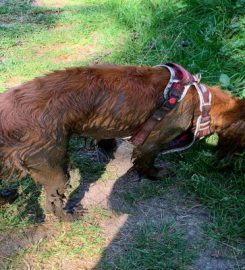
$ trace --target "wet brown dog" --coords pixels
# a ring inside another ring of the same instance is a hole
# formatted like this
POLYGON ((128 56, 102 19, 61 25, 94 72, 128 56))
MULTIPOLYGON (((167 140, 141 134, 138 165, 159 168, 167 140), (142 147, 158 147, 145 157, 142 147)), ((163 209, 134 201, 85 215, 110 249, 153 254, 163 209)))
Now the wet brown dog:
MULTIPOLYGON (((68 180, 66 169, 66 151, 68 138, 72 133, 76 133, 99 140, 130 136, 154 112, 158 100, 168 82, 170 76, 168 71, 159 67, 140 67, 106 65, 90 67, 72 68, 60 71, 56 71, 43 77, 37 78, 20 86, 0 94, 0 144, 1 178, 29 175, 37 182, 43 185, 46 192, 47 208, 59 217, 63 218, 67 216, 64 210, 64 193, 68 180)), ((178 104, 163 120, 159 122, 144 144, 135 148, 133 155, 135 159, 135 166, 138 171, 151 177, 156 177, 163 173, 153 166, 155 157, 166 144, 184 131, 194 125, 199 114, 199 101, 196 91, 189 91, 183 101, 178 104)), ((223 152, 245 147, 245 101, 237 99, 222 91, 217 87, 208 87, 212 94, 211 119, 211 130, 218 133, 223 152)))

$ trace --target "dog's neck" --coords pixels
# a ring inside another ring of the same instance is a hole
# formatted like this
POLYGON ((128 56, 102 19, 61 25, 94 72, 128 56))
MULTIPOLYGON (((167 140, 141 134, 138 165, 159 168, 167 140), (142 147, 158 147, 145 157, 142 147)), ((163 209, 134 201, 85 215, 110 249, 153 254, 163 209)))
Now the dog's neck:
MULTIPOLYGON (((211 111, 210 109, 211 123, 210 128, 212 133, 217 132, 221 137, 232 140, 236 140, 238 144, 245 146, 245 107, 245 99, 242 100, 236 97, 231 96, 228 92, 222 90, 216 86, 206 86, 212 94, 211 111)), ((181 113, 180 117, 183 116, 183 112, 189 111, 194 110, 194 116, 192 126, 195 126, 197 118, 200 114, 199 104, 200 102, 198 95, 193 87, 193 91, 189 91, 186 96, 179 108, 178 112, 182 112, 181 113), (193 106, 190 104, 198 104, 198 106, 194 105, 193 106)), ((168 81, 165 77, 162 83, 164 85, 166 85, 168 81)))

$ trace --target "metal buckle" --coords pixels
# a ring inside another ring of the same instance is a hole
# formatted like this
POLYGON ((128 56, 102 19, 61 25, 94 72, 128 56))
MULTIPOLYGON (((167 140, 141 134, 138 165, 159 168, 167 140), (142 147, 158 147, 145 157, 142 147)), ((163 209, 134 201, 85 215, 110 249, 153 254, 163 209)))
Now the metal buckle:
POLYGON ((164 116, 163 112, 162 112, 159 110, 157 110, 157 112, 156 110, 152 116, 155 120, 160 121, 162 120, 164 116))

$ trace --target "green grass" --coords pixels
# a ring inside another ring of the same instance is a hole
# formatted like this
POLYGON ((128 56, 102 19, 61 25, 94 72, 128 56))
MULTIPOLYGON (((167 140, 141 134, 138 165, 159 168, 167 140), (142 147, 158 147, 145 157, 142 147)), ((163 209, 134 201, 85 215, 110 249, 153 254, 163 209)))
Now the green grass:
MULTIPOLYGON (((41 222, 43 219, 43 212, 40 206, 42 198, 40 197, 41 193, 41 189, 29 178, 26 178, 18 183, 18 191, 20 195, 17 199, 11 206, 7 207, 0 208, 0 233, 8 231, 13 231, 20 228, 27 227, 30 225, 41 222)), ((0 188, 7 188, 7 182, 0 182, 0 188)))
MULTIPOLYGON (((53 1, 43 0, 41 6, 33 6, 30 0, 6 0, 5 4, 0 6, 0 91, 55 69, 72 66, 111 62, 121 64, 154 65, 169 61, 180 63, 193 73, 201 71, 204 83, 222 85, 221 75, 226 74, 230 80, 226 88, 237 96, 245 98, 245 18, 244 14, 245 4, 243 0, 184 0, 178 1, 156 0, 122 0, 67 0, 53 1)), ((234 245, 241 242, 245 235, 245 183, 244 154, 238 155, 228 164, 218 160, 213 147, 217 142, 216 137, 211 137, 187 151, 180 154, 169 155, 165 157, 172 162, 176 172, 176 176, 153 183, 145 183, 127 193, 122 193, 122 198, 133 205, 145 199, 164 195, 169 186, 175 185, 181 188, 190 196, 194 197, 209 211, 210 221, 205 230, 209 236, 223 242, 234 245)), ((117 262, 116 266, 108 261, 108 269, 123 269, 124 265, 131 269, 139 269, 139 262, 143 260, 149 269, 183 269, 193 259, 179 232, 171 231, 167 228, 155 228, 150 225, 146 229, 141 231, 130 245, 128 254, 117 262), (163 252, 166 257, 166 266, 158 265, 163 252), (169 257, 173 257, 176 261, 168 261, 169 257), (165 249, 159 248, 166 243, 165 249), (176 255, 182 251, 181 256, 176 255)), ((41 191, 28 178, 20 184, 21 195, 15 203, 0 210, 0 232, 10 233, 15 229, 31 226, 40 220, 43 214, 38 205, 43 204, 42 199, 36 199, 41 191)), ((77 155, 76 150, 79 146, 79 140, 74 139, 71 143, 71 157, 73 166, 81 168, 80 173, 92 182, 105 171, 103 167, 77 155)), ((86 219, 72 225, 69 229, 74 238, 77 233, 81 238, 85 237, 85 245, 77 251, 82 253, 88 244, 89 253, 90 232, 98 236, 99 242, 92 240, 92 249, 98 247, 95 257, 102 252, 102 238, 98 224, 87 226, 86 219)), ((61 248, 53 247, 53 241, 42 242, 42 250, 37 260, 52 259, 65 253, 71 258, 75 253, 66 249, 70 242, 66 242, 61 229, 57 241, 61 248)), ((37 246, 22 252, 36 256, 37 246)), ((12 263, 19 262, 22 255, 18 253, 12 263)), ((79 243, 74 240, 74 247, 75 247, 79 243)), ((53 269, 57 269, 54 264, 53 269)))
POLYGON ((133 241, 126 245, 126 252, 119 253, 119 255, 115 256, 112 261, 102 264, 99 269, 111 270, 116 269, 124 270, 133 269, 138 270, 142 269, 163 270, 167 270, 171 269, 182 270, 188 269, 188 264, 192 262, 195 257, 195 251, 187 243, 184 237, 184 233, 170 224, 165 224, 158 227, 155 225, 150 223, 143 226, 135 235, 133 241))
POLYGON ((173 179, 170 177, 164 179, 164 183, 163 181, 147 181, 143 183, 138 186, 133 188, 127 192, 125 191, 120 194, 123 199, 132 205, 134 205, 140 202, 141 201, 146 200, 153 197, 162 196, 168 192, 168 187, 172 186, 173 184, 173 179))
POLYGON ((238 156, 228 165, 216 158, 213 151, 205 148, 204 143, 200 143, 199 145, 187 152, 183 153, 182 157, 177 163, 177 172, 176 179, 184 188, 189 194, 196 194, 196 196, 207 208, 210 212, 211 223, 209 227, 209 231, 212 235, 214 237, 220 240, 225 240, 229 242, 233 242, 244 237, 245 235, 245 222, 244 218, 245 214, 245 197, 244 193, 245 187, 245 178, 244 155, 238 156))
POLYGON ((86 260, 89 262, 92 258, 94 259, 101 255, 102 251, 103 251, 104 241, 99 223, 99 221, 107 216, 107 214, 103 209, 93 208, 82 220, 71 223, 52 223, 49 229, 55 231, 53 236, 47 239, 43 238, 34 245, 28 248, 21 250, 12 256, 9 261, 5 265, 6 269, 23 269, 25 265, 22 258, 29 258, 35 265, 35 269, 60 269, 60 259, 62 258, 67 264, 82 260, 86 260), (67 258, 67 261, 64 259, 67 258))
POLYGON ((7 0, 7 5, 1 7, 0 14, 1 23, 0 30, 1 38, 0 42, 1 72, 0 88, 3 90, 6 85, 13 85, 9 81, 14 78, 16 83, 29 79, 48 71, 70 65, 87 64, 93 62, 96 56, 101 57, 102 62, 114 62, 124 64, 143 64, 152 65, 170 60, 181 63, 193 72, 202 72, 204 80, 211 83, 218 83, 219 77, 222 73, 228 74, 231 79, 230 89, 237 95, 243 95, 244 75, 241 71, 244 67, 244 19, 241 6, 243 1, 212 1, 197 1, 192 0, 180 1, 148 1, 120 1, 116 0, 92 1, 61 1, 61 7, 32 7, 28 1, 7 0), (63 57, 69 57, 70 61, 64 61, 63 57), (96 49, 85 46, 96 45, 96 49), (90 50, 94 53, 85 53, 90 50), (47 49, 43 52, 43 47, 47 49))
POLYGON ((1 74, 0 85, 0 90, 3 91, 6 86, 11 86, 32 78, 54 69, 62 68, 66 66, 87 64, 92 61, 96 61, 97 57, 101 57, 110 53, 118 50, 126 37, 125 28, 119 26, 113 19, 109 17, 109 11, 103 6, 103 2, 96 4, 98 1, 82 1, 80 5, 72 5, 72 2, 66 1, 68 5, 62 8, 34 7, 29 4, 29 1, 22 1, 8 0, 6 5, 0 8, 0 61, 0 70, 1 74))
POLYGON ((168 191, 168 187, 177 186, 182 187, 191 198, 194 196, 199 201, 209 210, 210 216, 210 222, 206 229, 207 233, 216 239, 230 243, 234 243, 244 238, 245 234, 245 196, 244 192, 245 188, 245 177, 244 154, 238 154, 228 163, 223 160, 219 160, 215 154, 214 147, 218 138, 214 135, 197 144, 189 150, 178 154, 173 154, 160 157, 171 162, 171 166, 175 173, 174 176, 160 181, 144 184, 131 190, 128 193, 122 194, 122 197, 132 204, 136 203, 142 200, 158 196, 163 196, 168 191))

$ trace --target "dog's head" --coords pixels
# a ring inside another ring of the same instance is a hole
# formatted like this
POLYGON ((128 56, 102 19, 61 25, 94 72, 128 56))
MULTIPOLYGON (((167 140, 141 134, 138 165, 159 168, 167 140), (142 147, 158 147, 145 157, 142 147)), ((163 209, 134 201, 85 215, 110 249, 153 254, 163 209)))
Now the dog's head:
POLYGON ((231 158, 235 152, 239 152, 244 151, 245 147, 245 99, 240 99, 231 95, 228 91, 224 91, 216 86, 209 87, 209 89, 212 95, 211 112, 210 110, 211 122, 211 131, 217 133, 219 137, 218 146, 218 154, 220 158, 231 158))
POLYGON ((233 109, 226 111, 222 116, 223 125, 218 132, 219 137, 218 146, 218 152, 220 157, 231 158, 235 152, 240 152, 244 151, 245 147, 245 100, 236 99, 236 106, 233 107, 233 109))

